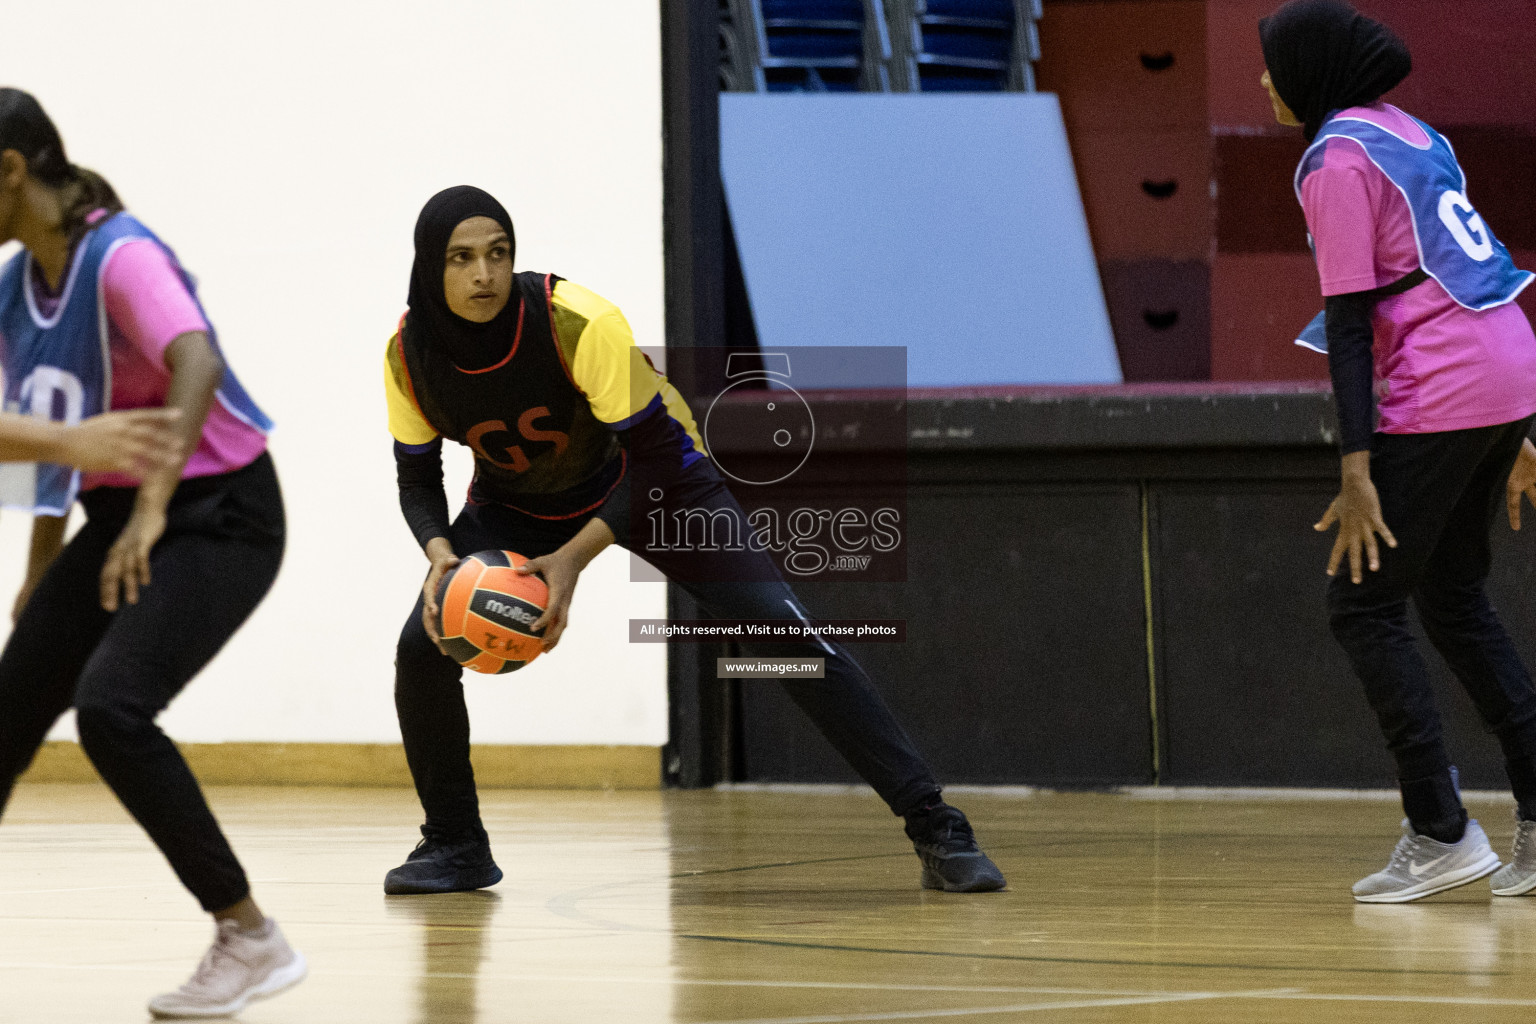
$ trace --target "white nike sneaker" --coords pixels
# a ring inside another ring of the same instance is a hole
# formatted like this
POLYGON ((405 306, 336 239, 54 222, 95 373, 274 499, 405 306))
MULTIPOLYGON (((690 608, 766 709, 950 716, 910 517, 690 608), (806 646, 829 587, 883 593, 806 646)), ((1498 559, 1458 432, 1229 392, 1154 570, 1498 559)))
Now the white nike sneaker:
POLYGON ((1412 901, 1475 881, 1494 872, 1500 863, 1479 823, 1471 818, 1467 823, 1464 835, 1458 843, 1446 844, 1414 832, 1407 820, 1402 821, 1403 835, 1384 869, 1357 882, 1352 888, 1355 900, 1365 903, 1399 903, 1412 901))
POLYGON ((269 918, 267 934, 259 936, 242 931, 236 922, 228 920, 219 923, 215 941, 190 980, 176 991, 159 995, 150 1001, 149 1010, 155 1018, 222 1018, 238 1013, 251 1001, 272 996, 298 983, 307 974, 307 964, 303 956, 291 948, 274 921, 269 918))
POLYGON ((1520 820, 1517 825, 1512 861, 1490 879, 1493 894, 1501 896, 1520 896, 1536 890, 1536 822, 1520 820))

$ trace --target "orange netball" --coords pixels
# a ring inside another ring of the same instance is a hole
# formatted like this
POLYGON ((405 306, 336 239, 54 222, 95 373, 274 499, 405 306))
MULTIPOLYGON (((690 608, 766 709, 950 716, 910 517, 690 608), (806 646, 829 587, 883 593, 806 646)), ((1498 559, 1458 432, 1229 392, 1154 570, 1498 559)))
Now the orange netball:
POLYGON ((515 569, 528 559, 511 551, 487 550, 466 557, 440 581, 436 594, 438 609, 437 626, 444 650, 466 668, 491 675, 517 671, 542 653, 542 629, 535 631, 531 626, 545 611, 549 593, 543 580, 534 575, 519 575, 515 569))

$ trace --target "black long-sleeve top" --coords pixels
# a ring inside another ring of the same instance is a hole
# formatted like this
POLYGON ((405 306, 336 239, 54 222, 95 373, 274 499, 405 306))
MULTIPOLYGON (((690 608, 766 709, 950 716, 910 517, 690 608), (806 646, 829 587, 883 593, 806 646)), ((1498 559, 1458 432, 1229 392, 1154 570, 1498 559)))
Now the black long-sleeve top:
POLYGON ((1330 370, 1340 431, 1340 455, 1370 449, 1376 423, 1374 379, 1374 333, 1372 317, 1377 301, 1403 293, 1430 279, 1426 271, 1419 269, 1392 283, 1371 290, 1328 296, 1325 301, 1325 326, 1330 370))
POLYGON ((409 527, 423 550, 434 537, 449 537, 450 518, 443 480, 442 453, 442 439, 438 438, 427 445, 409 446, 396 441, 394 445, 400 508, 409 527))
POLYGON ((1376 415, 1374 384, 1373 330, 1371 316, 1378 297, 1375 291, 1328 296, 1325 304, 1328 359, 1340 432, 1340 455, 1369 449, 1375 429, 1376 415))
MULTIPOLYGON (((649 483, 664 482, 688 471, 681 466, 683 451, 688 447, 682 426, 670 416, 665 406, 659 403, 657 408, 628 428, 616 432, 617 439, 631 462, 626 477, 615 487, 594 515, 607 523, 616 538, 626 538, 629 532, 631 480, 638 474, 649 483)), ((396 442, 394 446, 401 511, 414 536, 423 549, 434 537, 449 537, 450 516, 443 480, 441 438, 426 446, 409 446, 396 442)))

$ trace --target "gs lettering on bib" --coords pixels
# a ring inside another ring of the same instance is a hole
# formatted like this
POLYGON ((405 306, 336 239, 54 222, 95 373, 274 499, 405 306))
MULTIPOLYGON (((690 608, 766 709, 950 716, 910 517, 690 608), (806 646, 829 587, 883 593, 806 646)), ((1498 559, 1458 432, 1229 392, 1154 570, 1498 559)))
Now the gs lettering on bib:
MULTIPOLYGON (((502 439, 492 436, 512 433, 503 420, 489 420, 476 425, 466 432, 466 441, 479 457, 495 466, 520 474, 525 473, 533 467, 522 443, 506 445, 502 439)), ((553 444, 552 456, 558 459, 569 447, 570 435, 562 431, 536 429, 535 423, 552 415, 548 406, 538 406, 525 412, 517 418, 518 436, 526 442, 546 441, 553 444)))

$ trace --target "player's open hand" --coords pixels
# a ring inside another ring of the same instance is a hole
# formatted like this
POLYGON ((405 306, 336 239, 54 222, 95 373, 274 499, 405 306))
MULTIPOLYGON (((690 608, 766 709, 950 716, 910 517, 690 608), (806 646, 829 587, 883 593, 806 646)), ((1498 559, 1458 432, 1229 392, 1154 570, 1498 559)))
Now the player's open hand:
POLYGON ((427 544, 427 553, 431 561, 431 567, 423 585, 423 625, 428 636, 442 651, 441 640, 436 623, 440 611, 436 599, 437 590, 443 576, 459 565, 461 561, 453 552, 447 540, 442 538, 435 538, 427 544))
POLYGON ((516 568, 520 575, 541 574, 548 588, 548 600, 545 611, 530 627, 535 630, 543 629, 542 640, 543 649, 546 653, 556 647, 567 624, 569 608, 580 573, 584 565, 578 557, 562 549, 552 554, 529 560, 516 568))
POLYGON ((91 472, 117 472, 139 479, 158 470, 178 464, 183 454, 183 442, 176 428, 182 413, 177 409, 146 409, 107 413, 89 418, 65 430, 60 441, 60 463, 91 472))
POLYGON ((122 600, 131 605, 138 602, 140 590, 151 584, 151 552, 166 528, 166 517, 163 509, 141 508, 135 509, 107 555, 100 575, 100 596, 102 607, 109 612, 117 611, 122 600))
POLYGON ((1509 521, 1512 529, 1517 531, 1521 529, 1521 499, 1523 494, 1536 507, 1536 445, 1529 439, 1525 439, 1507 483, 1506 498, 1509 521))
POLYGON ((1328 561, 1327 574, 1332 577, 1337 574, 1341 563, 1347 555, 1352 583, 1360 584, 1363 579, 1363 562, 1373 573, 1381 568, 1377 535, 1390 547, 1398 546, 1395 538, 1383 520, 1378 493, 1367 473, 1352 475, 1346 472, 1340 492, 1313 528, 1323 533, 1337 523, 1339 530, 1328 561))

